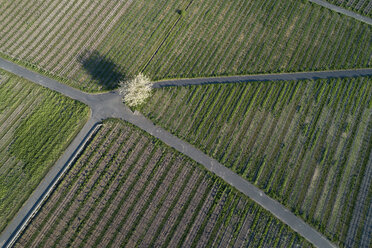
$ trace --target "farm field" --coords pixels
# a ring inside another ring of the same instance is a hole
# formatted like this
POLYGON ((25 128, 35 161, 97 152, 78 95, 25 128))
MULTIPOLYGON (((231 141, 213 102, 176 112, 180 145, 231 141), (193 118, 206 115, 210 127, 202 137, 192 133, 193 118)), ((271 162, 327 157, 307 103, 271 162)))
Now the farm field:
POLYGON ((355 247, 368 247, 372 240, 369 227, 371 215, 372 189, 372 77, 362 77, 354 79, 342 79, 307 81, 273 82, 257 82, 180 87, 157 88, 148 103, 140 108, 141 112, 156 123, 202 150, 253 183, 306 220, 340 246, 355 247))
POLYGON ((326 0, 326 1, 335 5, 349 9, 366 16, 372 17, 372 1, 368 0, 326 0))
POLYGON ((17 241, 14 247, 181 247, 226 247, 230 246, 269 247, 311 247, 311 245, 266 211, 215 176, 207 172, 194 162, 140 130, 122 121, 112 119, 107 120, 91 141, 75 164, 70 169, 17 241))
POLYGON ((266 1, 262 0, 239 0, 235 1, 191 0, 120 1, 46 0, 42 1, 30 0, 25 1, 17 0, 12 1, 0 0, 0 53, 19 62, 49 75, 53 75, 63 82, 80 89, 92 92, 112 89, 124 78, 142 71, 155 80, 167 78, 262 73, 288 71, 319 70, 370 67, 372 54, 371 38, 371 27, 354 19, 339 15, 307 1, 287 0, 266 1))
POLYGON ((151 75, 154 79, 227 75, 281 72, 355 68, 371 66, 372 44, 367 37, 371 37, 371 26, 338 14, 306 1, 286 0, 264 1, 249 1, 245 0, 233 1, 209 1, 194 1, 186 12, 185 17, 146 69, 144 73, 151 75))
POLYGON ((68 98, 20 78, 4 71, 0 70, 0 233, 23 204, 64 150, 87 120, 90 110, 84 105, 68 98))

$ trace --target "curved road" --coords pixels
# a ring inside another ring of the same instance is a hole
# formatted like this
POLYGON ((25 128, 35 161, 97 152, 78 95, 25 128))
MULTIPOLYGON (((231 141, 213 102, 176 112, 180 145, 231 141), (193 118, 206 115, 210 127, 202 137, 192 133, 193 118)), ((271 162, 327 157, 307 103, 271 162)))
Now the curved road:
MULTIPOLYGON (((69 97, 87 104, 92 110, 92 114, 91 118, 83 128, 62 156, 52 168, 4 231, 0 234, 0 246, 5 247, 10 246, 19 232, 25 225, 30 218, 37 210, 41 202, 48 194, 59 177, 68 166, 100 121, 109 117, 122 119, 131 123, 158 138, 168 145, 188 156, 204 166, 207 169, 220 177, 266 209, 301 235, 317 247, 336 247, 318 232, 275 200, 269 197, 262 191, 232 171, 194 147, 188 143, 183 141, 161 128, 157 126, 137 112, 133 113, 121 102, 121 98, 116 92, 112 92, 101 94, 88 94, 75 89, 32 71, 26 69, 6 60, 0 59, 0 68, 4 69, 19 76, 43 86, 61 93, 69 97)), ((351 70, 347 72, 352 76, 363 75, 372 75, 371 70, 367 69, 367 72, 361 72, 357 70, 351 70)), ((229 77, 222 80, 230 79, 231 82, 242 77, 229 77)), ((294 74, 278 74, 277 77, 287 77, 294 74)), ((267 75, 267 80, 272 80, 271 76, 267 75)), ((317 75, 317 71, 309 74, 313 75, 317 75)), ((330 73, 335 76, 334 72, 327 72, 324 74, 330 73)), ((188 80, 189 85, 193 80, 188 80)), ((200 82, 201 78, 195 81, 200 82)), ((217 79, 213 77, 213 82, 217 79)), ((167 80, 168 84, 172 82, 167 80)), ((160 86, 161 82, 156 85, 160 86)))
POLYGON ((372 25, 372 19, 368 17, 361 15, 349 10, 343 8, 329 3, 329 2, 322 0, 308 0, 311 2, 322 6, 331 10, 345 15, 353 18, 362 22, 364 22, 370 25, 372 25))
MULTIPOLYGON (((276 201, 267 196, 260 190, 233 172, 189 144, 177 138, 161 128, 154 125, 139 113, 132 113, 122 102, 116 92, 94 95, 84 93, 14 64, 0 58, 0 68, 1 68, 70 97, 86 104, 92 109, 92 116, 79 133, 61 157, 51 169, 5 230, 0 235, 0 247, 6 247, 10 246, 22 229, 36 212, 41 203, 48 195, 62 174, 67 169, 81 149, 95 130, 100 121, 109 117, 118 118, 128 121, 144 130, 198 162, 255 201, 300 234, 317 247, 335 247, 328 240, 276 201)), ((361 69, 359 70, 352 70, 274 74, 208 78, 169 80, 156 82, 153 87, 176 86, 221 83, 231 83, 253 81, 293 80, 361 76, 372 75, 372 69, 361 69)), ((366 23, 372 26, 372 19, 321 0, 309 0, 309 1, 366 23)))

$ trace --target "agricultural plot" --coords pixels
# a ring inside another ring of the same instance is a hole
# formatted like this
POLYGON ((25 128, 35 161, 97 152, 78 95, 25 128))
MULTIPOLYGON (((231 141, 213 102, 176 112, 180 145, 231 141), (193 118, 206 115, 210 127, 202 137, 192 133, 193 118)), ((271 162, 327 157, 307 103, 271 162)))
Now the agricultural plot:
POLYGON ((186 1, 178 0, 137 1, 130 0, 118 1, 50 0, 39 1, 31 0, 26 1, 20 0, 10 1, 0 0, 0 51, 14 58, 24 61, 53 75, 59 76, 73 86, 88 91, 108 90, 114 87, 122 77, 125 77, 128 70, 134 70, 145 58, 150 57, 178 15, 175 9, 184 7, 186 1), (127 60, 123 62, 112 63, 111 58, 114 54, 118 59, 124 56, 127 60), (124 54, 132 51, 136 54, 124 54), (122 27, 122 22, 129 26, 122 27), (102 48, 97 52, 98 47, 102 48))
POLYGON ((266 211, 212 174, 208 173, 194 162, 135 127, 117 120, 110 120, 105 122, 77 161, 64 176, 60 183, 16 242, 15 247, 226 247, 230 246, 269 247, 311 247, 308 243, 266 211))
POLYGON ((112 89, 125 77, 143 71, 154 80, 166 78, 291 71, 357 68, 371 66, 372 47, 370 42, 371 26, 338 14, 306 1, 288 0, 267 1, 263 0, 239 0, 235 1, 191 0, 120 1, 48 0, 41 1, 29 0, 25 1, 17 0, 12 1, 0 0, 0 52, 23 63, 57 77, 66 83, 86 91, 96 91, 112 89))
POLYGON ((352 10, 366 16, 372 17, 372 1, 368 0, 325 0, 328 2, 341 7, 352 10))
POLYGON ((175 30, 146 69, 145 73, 156 79, 169 78, 263 73, 289 71, 319 70, 364 67, 371 66, 372 44, 370 40, 371 34, 371 26, 338 14, 306 1, 289 0, 261 1, 249 1, 245 0, 233 1, 209 1, 194 1, 175 30))
POLYGON ((362 244, 370 244, 372 240, 370 233, 372 193, 371 175, 372 143, 372 77, 362 77, 355 79, 279 82, 255 82, 235 84, 160 88, 156 90, 147 104, 141 107, 141 111, 156 123, 202 150, 253 183, 278 200, 341 246, 358 247, 362 244))
POLYGON ((86 121, 90 110, 84 105, 8 73, 0 70, 0 232, 1 232, 34 190, 49 169, 59 157, 86 121))

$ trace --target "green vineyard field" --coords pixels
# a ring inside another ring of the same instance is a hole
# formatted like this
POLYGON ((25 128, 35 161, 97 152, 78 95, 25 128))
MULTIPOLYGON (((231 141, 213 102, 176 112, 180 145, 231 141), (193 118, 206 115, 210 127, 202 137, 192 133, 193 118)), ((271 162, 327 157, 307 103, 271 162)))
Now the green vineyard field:
POLYGON ((14 247, 227 247, 231 246, 268 247, 311 247, 311 245, 266 211, 215 176, 207 172, 199 165, 140 130, 124 122, 112 119, 104 122, 104 124, 91 141, 75 164, 71 167, 35 217, 19 238, 14 247))
POLYGON ((182 77, 228 75, 294 71, 358 68, 371 66, 372 48, 370 39, 372 32, 368 25, 338 14, 306 1, 290 0, 247 0, 227 1, 202 0, 108 1, 86 1, 82 0, 66 1, 48 0, 42 1, 28 0, 0 1, 0 54, 40 71, 53 76, 70 85, 85 91, 100 91, 115 88, 122 79, 142 71, 155 80, 167 78, 182 77))
POLYGON ((0 70, 0 233, 6 226, 42 179, 85 123, 89 114, 89 110, 85 105, 70 99, 13 75, 0 70))
POLYGON ((221 84, 202 86, 172 87, 156 89, 148 103, 140 108, 145 115, 164 128, 199 148, 262 189, 268 194, 278 200, 341 246, 355 247, 372 242, 372 238, 368 233, 368 221, 371 217, 370 205, 372 198, 371 166, 372 152, 372 77, 362 77, 355 79, 340 79, 309 81, 271 82, 254 82, 234 84, 221 84))

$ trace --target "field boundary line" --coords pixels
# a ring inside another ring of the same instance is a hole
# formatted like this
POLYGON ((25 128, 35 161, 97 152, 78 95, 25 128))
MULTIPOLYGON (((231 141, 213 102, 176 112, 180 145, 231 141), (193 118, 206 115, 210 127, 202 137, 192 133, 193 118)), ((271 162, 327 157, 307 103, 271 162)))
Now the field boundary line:
MULTIPOLYGON (((86 147, 87 144, 96 133, 100 129, 103 124, 96 121, 84 137, 84 140, 80 143, 78 148, 74 152, 70 158, 58 172, 51 183, 49 184, 47 189, 43 191, 39 197, 31 195, 29 199, 36 201, 33 205, 30 210, 26 212, 26 215, 22 218, 21 223, 18 224, 13 232, 7 233, 6 232, 11 223, 9 223, 7 227, 4 231, 1 236, 10 236, 8 237, 1 237, 0 242, 1 247, 5 248, 9 248, 13 246, 13 245, 19 237, 22 232, 32 220, 38 212, 43 204, 51 194, 61 179, 66 173, 73 163, 77 161, 78 158, 86 147)), ((90 126, 89 122, 94 119, 91 117, 85 125, 90 126)), ((34 193, 39 190, 37 187, 34 191, 34 193)), ((24 206, 28 204, 26 202, 24 206)), ((74 143, 72 141, 71 145, 74 143)), ((40 183, 38 187, 42 184, 40 183)), ((47 175, 43 180, 48 176, 47 175)), ((78 137, 74 138, 77 139, 78 137)))
POLYGON ((310 0, 308 1, 329 9, 336 12, 350 17, 362 22, 372 25, 372 19, 368 17, 346 9, 342 7, 340 7, 330 3, 323 0, 310 0))

